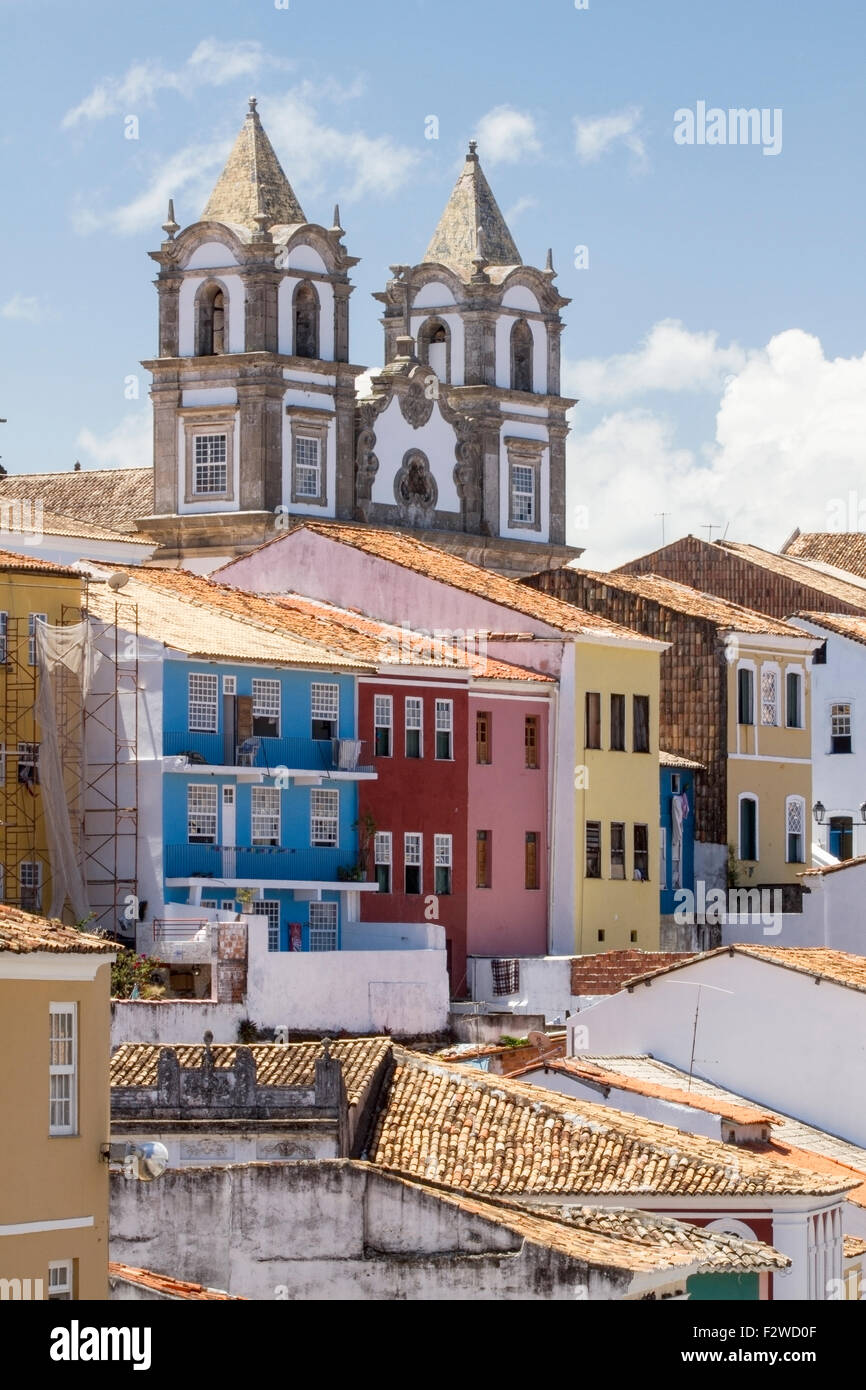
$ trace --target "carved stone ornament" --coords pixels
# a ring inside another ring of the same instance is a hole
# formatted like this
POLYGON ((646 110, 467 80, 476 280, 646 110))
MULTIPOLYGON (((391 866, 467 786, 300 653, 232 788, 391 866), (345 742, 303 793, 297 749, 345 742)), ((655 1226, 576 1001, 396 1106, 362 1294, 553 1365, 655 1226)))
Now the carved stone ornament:
POLYGON ((416 429, 426 424, 429 420, 433 410, 434 400, 432 396, 428 397, 422 383, 416 380, 411 383, 408 390, 399 394, 399 404, 402 415, 412 428, 416 429))
POLYGON ((431 473, 428 458, 419 450, 409 450, 404 456, 401 467, 396 474, 394 485, 394 493, 402 518, 411 525, 427 524, 432 519, 438 499, 438 488, 431 473))

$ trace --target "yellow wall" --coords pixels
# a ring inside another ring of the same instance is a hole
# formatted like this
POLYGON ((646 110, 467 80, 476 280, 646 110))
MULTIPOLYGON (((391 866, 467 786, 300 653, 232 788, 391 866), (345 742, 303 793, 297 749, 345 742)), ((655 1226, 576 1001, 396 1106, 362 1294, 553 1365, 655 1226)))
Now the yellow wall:
POLYGON ((659 652, 581 643, 576 652, 575 744, 579 763, 586 766, 588 786, 575 786, 576 924, 575 950, 582 955, 621 949, 659 950, 659 896, 659 652), (633 742, 633 694, 650 696, 650 752, 644 753, 610 750, 610 694, 626 695, 626 750, 631 750, 633 742), (586 879, 585 822, 602 822, 602 878, 586 879), (601 693, 601 750, 585 749, 585 698, 587 690, 601 693), (610 879, 610 822, 626 823, 626 879, 610 879), (647 824, 649 881, 634 881, 633 824, 647 824))
MULTIPOLYGON (((0 1093, 3 1109, 3 1138, 0 1153, 0 1226, 93 1216, 93 1227, 0 1236, 0 1278, 42 1278, 47 1298, 49 1261, 77 1260, 77 1298, 104 1300, 107 1296, 108 1230, 108 1165, 100 1159, 100 1146, 109 1140, 110 964, 99 965, 94 981, 0 978, 0 1093), (49 1136, 49 1003, 78 1003, 78 1134, 67 1136, 49 1136)), ((58 952, 59 972, 68 955, 58 952)))
POLYGON ((798 882, 798 875, 811 864, 811 816, 812 792, 811 745, 811 700, 810 677, 805 652, 792 642, 788 650, 738 638, 737 660, 731 662, 728 672, 728 718, 727 737, 728 759, 727 812, 728 842, 739 856, 739 799, 742 794, 754 795, 758 801, 758 861, 738 861, 739 884, 798 882), (791 796, 802 796, 805 806, 803 833, 805 863, 787 863, 786 799, 791 796), (768 663, 778 666, 780 687, 779 714, 780 723, 774 726, 761 724, 761 667, 768 663), (743 662, 753 663, 755 670, 755 725, 738 725, 738 669, 743 662), (788 728, 786 724, 786 671, 799 671, 803 682, 803 728, 788 728))
POLYGON ((36 669, 28 663, 28 614, 45 613, 50 624, 77 621, 81 595, 81 580, 53 572, 0 571, 0 611, 8 613, 7 660, 0 664, 0 740, 6 749, 5 772, 0 788, 0 863, 4 867, 2 900, 20 905, 20 862, 35 860, 42 865, 42 910, 50 906, 50 874, 40 788, 36 786, 34 795, 18 782, 17 746, 21 742, 39 742, 32 711, 37 689, 36 669))

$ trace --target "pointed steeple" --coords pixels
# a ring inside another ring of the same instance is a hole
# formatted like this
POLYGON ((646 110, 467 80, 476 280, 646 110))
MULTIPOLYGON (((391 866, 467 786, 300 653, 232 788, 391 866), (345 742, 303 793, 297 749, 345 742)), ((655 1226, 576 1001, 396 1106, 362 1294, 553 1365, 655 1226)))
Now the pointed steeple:
POLYGON ((306 223, 307 219, 284 173, 258 115, 256 98, 251 97, 246 118, 215 187, 202 214, 202 219, 243 226, 254 231, 280 224, 306 223))
POLYGON ((470 141, 465 164, 427 249, 423 260, 444 264, 468 281, 477 268, 478 248, 483 247, 484 265, 513 266, 522 264, 521 257, 481 167, 476 151, 476 141, 470 141))

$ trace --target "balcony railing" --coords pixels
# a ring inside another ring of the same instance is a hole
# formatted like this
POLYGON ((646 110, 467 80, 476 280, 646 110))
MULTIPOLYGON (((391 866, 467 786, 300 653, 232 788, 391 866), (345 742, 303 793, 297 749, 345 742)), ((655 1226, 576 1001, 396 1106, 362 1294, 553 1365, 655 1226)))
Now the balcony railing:
MULTIPOLYGON (((165 875, 168 879, 198 877, 232 881, 245 880, 261 881, 284 880, 323 882, 358 881, 355 852, 351 849, 325 848, 292 849, 267 846, 255 847, 225 847, 216 845, 186 844, 165 845, 165 875)), ((367 881, 366 875, 360 881, 367 881)))
POLYGON ((272 772, 281 767, 299 771, 346 772, 371 773, 375 771, 373 765, 365 762, 366 742, 354 739, 324 739, 257 737, 246 744, 226 748, 221 733, 166 731, 164 735, 164 756, 192 755, 192 764, 201 762, 214 766, 250 766, 272 772), (239 755, 239 747, 245 751, 239 755))

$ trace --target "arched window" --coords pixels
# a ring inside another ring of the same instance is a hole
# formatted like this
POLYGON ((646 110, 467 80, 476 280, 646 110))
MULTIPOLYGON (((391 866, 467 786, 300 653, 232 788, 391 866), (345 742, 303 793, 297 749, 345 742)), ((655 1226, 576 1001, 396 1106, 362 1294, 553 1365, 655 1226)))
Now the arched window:
POLYGON ((319 300, 314 287, 308 282, 302 282, 295 291, 293 311, 294 315, 294 355, 306 358, 317 358, 319 353, 319 300))
POLYGON ((529 323, 524 319, 517 319, 511 333, 511 389, 519 391, 532 392, 533 388, 533 338, 529 323))
POLYGON ((223 354, 226 350, 226 302, 223 290, 217 285, 207 285, 199 292, 198 303, 198 356, 223 354))
POLYGON ((445 324, 438 320, 430 319, 422 326, 419 336, 419 358, 433 370, 440 381, 447 383, 450 378, 450 350, 449 333, 445 324))
POLYGON ((739 796, 739 832, 738 859, 749 862, 757 862, 759 858, 758 831, 758 799, 752 795, 747 793, 739 796))
POLYGON ((805 801, 802 797, 794 795, 786 798, 786 863, 805 863, 805 828, 806 824, 805 807, 805 801))

